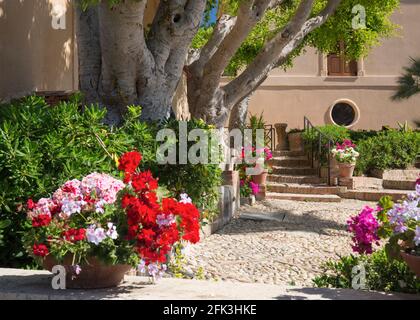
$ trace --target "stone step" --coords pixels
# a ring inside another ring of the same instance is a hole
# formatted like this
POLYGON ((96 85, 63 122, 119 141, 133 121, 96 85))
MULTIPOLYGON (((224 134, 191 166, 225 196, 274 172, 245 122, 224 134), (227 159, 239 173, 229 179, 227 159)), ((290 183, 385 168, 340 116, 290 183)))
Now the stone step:
POLYGON ((266 199, 287 200, 297 201, 314 202, 341 202, 342 199, 339 196, 335 195, 329 195, 311 194, 307 194, 285 193, 280 193, 270 192, 266 194, 266 199))
POLYGON ((312 164, 311 163, 306 156, 302 156, 300 157, 276 157, 272 159, 271 159, 269 163, 274 166, 285 167, 308 167, 312 164))
POLYGON ((297 157, 304 156, 307 154, 303 151, 294 151, 286 150, 283 150, 279 151, 273 151, 273 156, 276 157, 288 156, 289 157, 297 157))
POLYGON ((306 167, 282 167, 274 166, 272 167, 273 171, 272 174, 280 174, 291 175, 300 176, 311 175, 315 175, 319 172, 316 168, 306 167))
POLYGON ((269 174, 267 178, 268 183, 269 182, 278 183, 283 183, 304 184, 319 184, 323 182, 323 179, 322 179, 316 175, 290 176, 292 175, 283 175, 269 174))
POLYGON ((416 180, 383 180, 382 186, 386 189, 403 190, 415 190, 416 182, 416 180))
POLYGON ((398 201, 406 197, 410 193, 414 191, 405 190, 407 191, 399 190, 384 189, 382 190, 349 190, 346 192, 341 194, 342 198, 359 200, 366 201, 372 201, 376 202, 380 200, 384 196, 390 196, 394 201, 398 201))
POLYGON ((287 184, 275 183, 271 183, 267 185, 268 192, 283 193, 306 194, 330 195, 339 195, 347 191, 347 187, 333 186, 322 185, 300 184, 287 184))

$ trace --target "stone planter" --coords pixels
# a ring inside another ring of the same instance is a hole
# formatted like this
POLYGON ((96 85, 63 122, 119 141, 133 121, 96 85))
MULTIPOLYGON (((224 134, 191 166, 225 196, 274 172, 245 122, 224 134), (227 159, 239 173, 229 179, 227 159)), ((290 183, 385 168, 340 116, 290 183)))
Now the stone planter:
POLYGON ((420 256, 417 256, 409 254, 403 251, 401 251, 401 256, 406 263, 409 267, 412 272, 418 277, 420 277, 420 256))
POLYGON ((106 265, 100 261, 95 257, 88 258, 89 264, 84 264, 80 266, 82 270, 77 276, 75 273, 72 266, 72 255, 67 255, 62 263, 57 262, 53 257, 48 256, 44 259, 43 266, 46 270, 52 271, 53 267, 57 265, 62 265, 66 271, 66 289, 95 289, 115 287, 119 285, 123 280, 125 274, 131 270, 131 266, 127 265, 106 265))
POLYGON ((276 150, 288 150, 288 145, 286 129, 288 125, 285 123, 277 123, 279 124, 275 124, 275 126, 277 137, 277 141, 278 143, 276 147, 276 150))
POLYGON ((355 164, 341 163, 339 163, 339 174, 340 178, 345 178, 349 179, 349 178, 353 177, 354 172, 355 168, 355 164))
POLYGON ((302 132, 293 132, 295 133, 290 133, 288 134, 289 146, 289 150, 292 151, 303 151, 304 149, 304 142, 302 136, 302 132))
POLYGON ((266 182, 268 174, 268 170, 265 169, 262 174, 257 175, 253 175, 252 177, 252 181, 257 184, 261 186, 262 185, 266 185, 266 182))

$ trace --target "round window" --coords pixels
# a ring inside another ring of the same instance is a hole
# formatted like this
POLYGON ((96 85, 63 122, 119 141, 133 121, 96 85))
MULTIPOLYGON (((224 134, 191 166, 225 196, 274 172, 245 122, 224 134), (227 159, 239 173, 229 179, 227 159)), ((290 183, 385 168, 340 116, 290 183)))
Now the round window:
POLYGON ((357 116, 355 108, 351 105, 345 102, 341 102, 337 103, 332 107, 331 114, 332 121, 336 124, 342 126, 348 126, 352 125, 355 121, 357 116))

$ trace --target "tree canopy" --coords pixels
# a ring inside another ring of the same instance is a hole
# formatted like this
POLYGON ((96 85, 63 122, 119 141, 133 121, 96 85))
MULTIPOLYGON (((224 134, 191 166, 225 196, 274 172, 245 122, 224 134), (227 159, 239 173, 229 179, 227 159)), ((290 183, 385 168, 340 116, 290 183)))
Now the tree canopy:
POLYGON ((188 102, 192 115, 220 127, 224 125, 234 107, 257 88, 266 78, 271 70, 276 67, 286 68, 292 65, 293 59, 309 46, 326 53, 336 52, 339 41, 345 44, 347 58, 352 59, 367 55, 370 49, 379 43, 382 38, 392 36, 397 29, 389 18, 399 5, 399 0, 170 0, 160 1, 151 26, 144 26, 142 21, 147 0, 79 0, 83 9, 79 16, 82 22, 79 32, 80 52, 79 56, 89 62, 94 62, 93 66, 82 62, 82 87, 95 88, 89 96, 102 101, 107 105, 115 105, 119 108, 130 103, 143 105, 145 117, 155 120, 167 117, 176 88, 183 73, 188 75, 188 102), (220 85, 223 74, 232 76, 232 80, 225 86, 220 85), (211 19, 213 11, 217 11, 217 20, 211 19), (92 79, 91 70, 97 72, 92 79))

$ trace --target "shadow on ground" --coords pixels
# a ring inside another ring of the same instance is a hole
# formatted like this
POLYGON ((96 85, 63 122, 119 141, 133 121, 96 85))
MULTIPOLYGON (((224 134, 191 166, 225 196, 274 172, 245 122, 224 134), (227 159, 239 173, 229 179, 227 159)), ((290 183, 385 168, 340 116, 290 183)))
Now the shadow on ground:
POLYGON ((112 299, 119 299, 124 298, 124 294, 129 294, 136 290, 143 289, 151 284, 147 282, 137 281, 134 283, 126 283, 118 287, 110 288, 87 290, 77 290, 73 289, 61 290, 54 290, 52 287, 52 275, 46 274, 36 274, 34 275, 6 275, 0 276, 0 285, 1 291, 6 292, 11 296, 16 296, 17 299, 25 299, 25 297, 31 297, 31 299, 61 299, 64 293, 67 300, 89 300, 112 299))
POLYGON ((257 232, 288 231, 294 231, 309 232, 324 235, 332 235, 328 230, 335 230, 345 232, 347 227, 346 224, 320 218, 314 214, 318 211, 312 210, 307 211, 302 214, 296 214, 290 210, 281 210, 273 212, 260 214, 256 212, 244 212, 238 217, 234 219, 222 229, 216 233, 230 235, 257 232), (262 219, 257 219, 259 214, 262 219))

